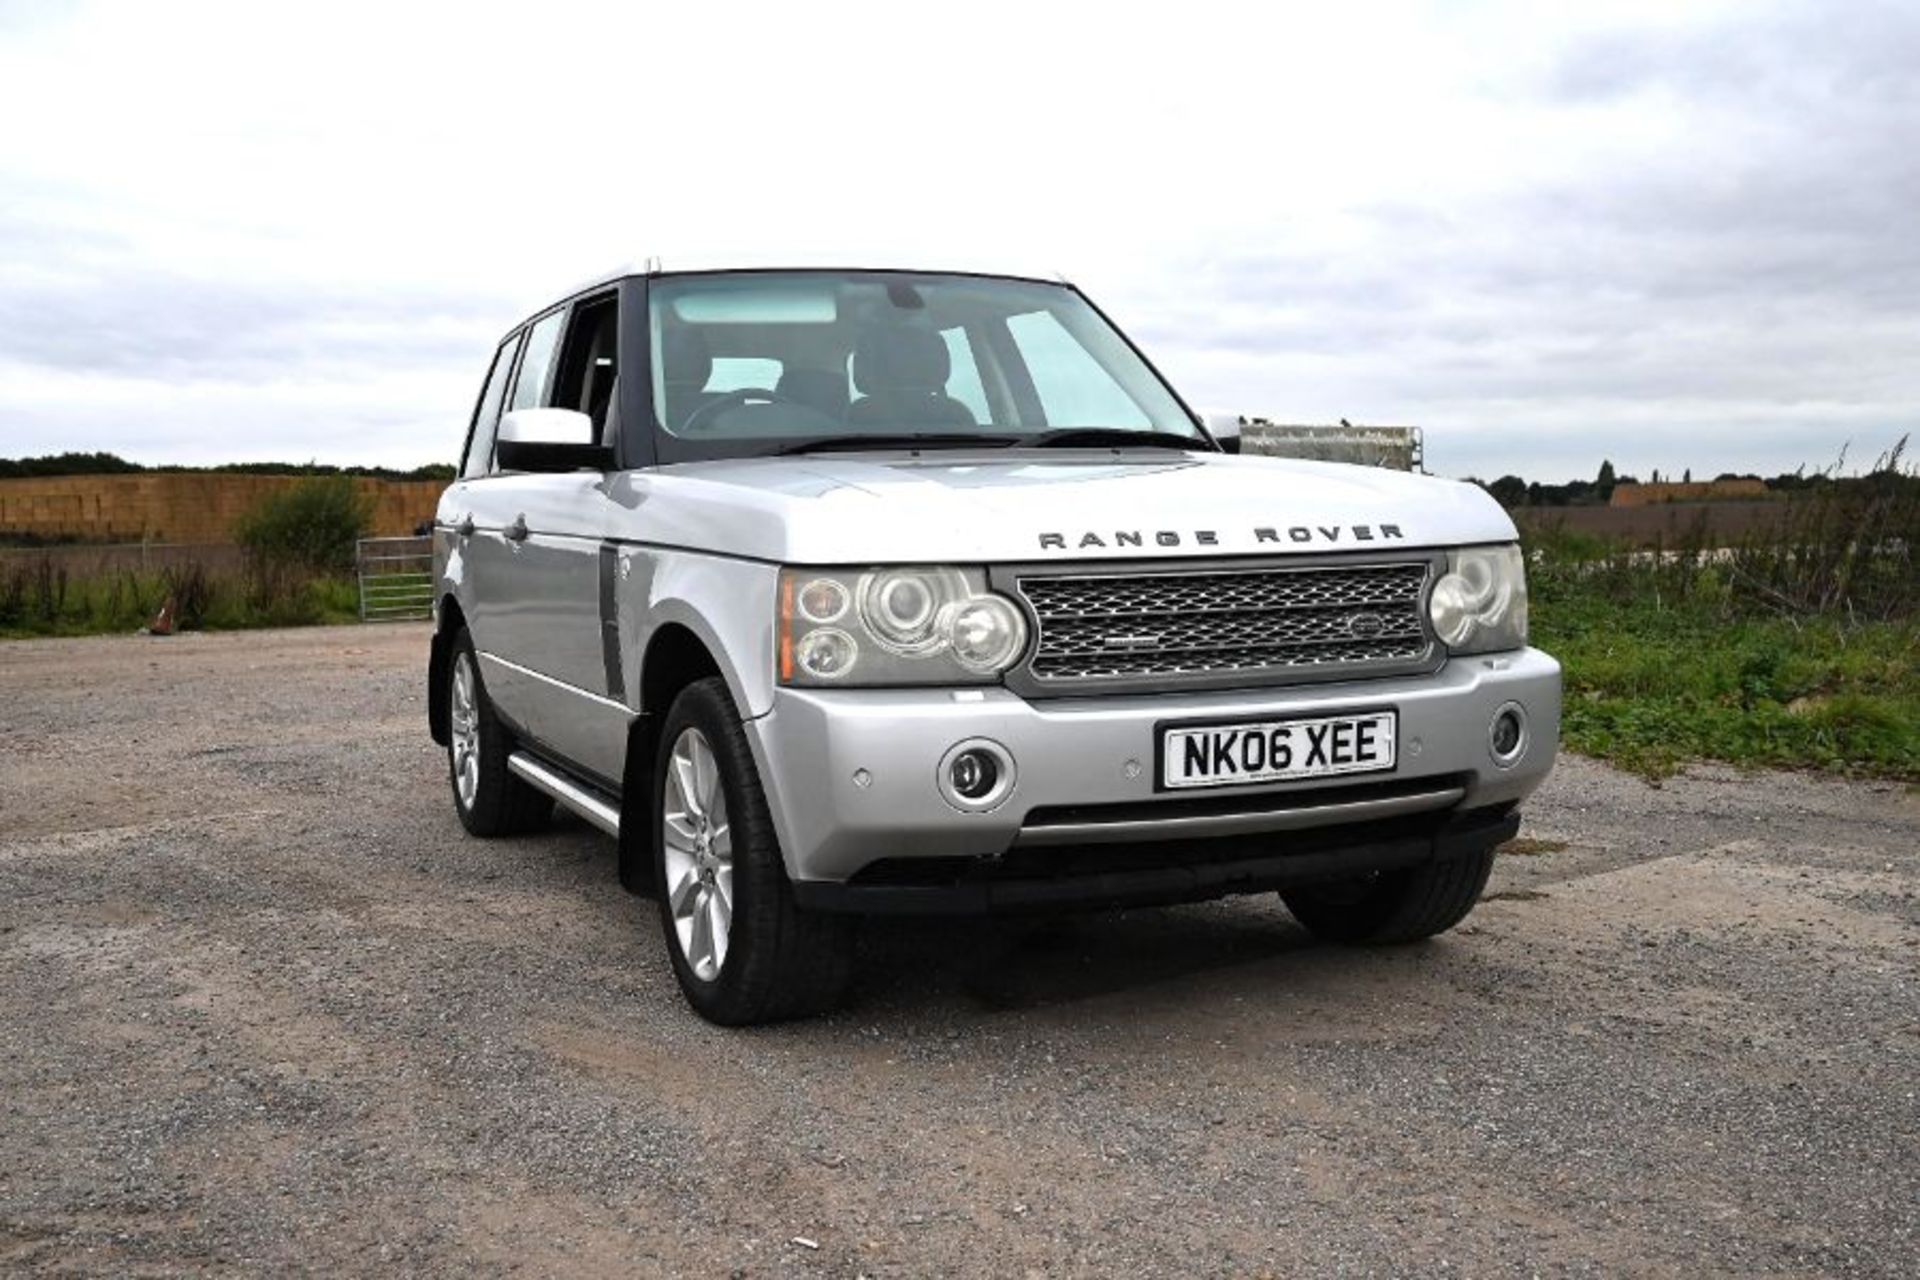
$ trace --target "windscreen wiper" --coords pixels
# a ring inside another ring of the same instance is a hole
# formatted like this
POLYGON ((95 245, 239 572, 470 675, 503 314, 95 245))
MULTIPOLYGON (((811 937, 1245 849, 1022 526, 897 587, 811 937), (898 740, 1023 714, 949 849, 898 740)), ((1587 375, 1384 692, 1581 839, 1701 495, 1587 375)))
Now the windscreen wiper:
POLYGON ((1021 445, 1031 447, 1074 447, 1079 446, 1124 448, 1131 447, 1173 448, 1192 451, 1214 452, 1214 448, 1207 440, 1197 435, 1190 436, 1172 432, 1098 427, 1081 427, 1051 430, 1022 440, 1021 445))
POLYGON ((928 433, 855 433, 801 439, 781 446, 773 451, 774 455, 802 454, 812 452, 926 448, 1003 447, 1019 442, 1020 437, 1012 436, 962 432, 932 432, 928 433))

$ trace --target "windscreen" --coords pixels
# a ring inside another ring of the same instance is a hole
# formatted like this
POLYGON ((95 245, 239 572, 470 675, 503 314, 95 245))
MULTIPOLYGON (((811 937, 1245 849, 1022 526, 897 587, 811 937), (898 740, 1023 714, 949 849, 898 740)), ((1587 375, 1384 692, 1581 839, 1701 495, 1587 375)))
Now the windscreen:
POLYGON ((654 403, 663 431, 683 441, 783 443, 826 436, 978 433, 995 439, 1083 427, 1166 432, 1200 438, 1186 413, 1160 380, 1094 308, 1067 286, 1000 278, 899 273, 808 271, 657 276, 649 288, 654 403))

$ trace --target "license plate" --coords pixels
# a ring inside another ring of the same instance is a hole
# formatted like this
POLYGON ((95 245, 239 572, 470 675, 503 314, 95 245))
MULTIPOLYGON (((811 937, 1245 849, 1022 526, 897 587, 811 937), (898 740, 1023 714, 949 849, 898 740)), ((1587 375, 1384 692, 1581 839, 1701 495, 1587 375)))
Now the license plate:
POLYGON ((1170 728, 1163 731, 1161 757, 1161 785, 1168 790, 1313 778, 1392 770, 1396 762, 1397 716, 1393 710, 1306 719, 1170 728))

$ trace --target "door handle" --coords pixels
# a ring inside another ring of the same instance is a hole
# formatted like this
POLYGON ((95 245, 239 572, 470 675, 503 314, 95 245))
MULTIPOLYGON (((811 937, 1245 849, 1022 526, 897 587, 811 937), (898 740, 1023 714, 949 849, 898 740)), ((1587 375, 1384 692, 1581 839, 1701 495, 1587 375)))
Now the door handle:
POLYGON ((507 539, 517 543, 525 540, 530 534, 523 514, 519 514, 502 532, 507 539))
POLYGON ((476 525, 470 513, 461 518, 455 527, 455 531, 462 539, 470 537, 475 531, 476 525))

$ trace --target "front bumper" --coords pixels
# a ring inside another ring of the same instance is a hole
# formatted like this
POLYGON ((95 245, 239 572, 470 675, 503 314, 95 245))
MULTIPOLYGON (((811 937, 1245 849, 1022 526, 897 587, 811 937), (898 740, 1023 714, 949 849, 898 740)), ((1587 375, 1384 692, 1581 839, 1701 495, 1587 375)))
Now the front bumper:
MULTIPOLYGON (((1283 842, 1242 837, 1138 846, 1101 845, 1052 851, 1044 861, 1017 851, 1005 859, 973 860, 969 867, 945 867, 921 880, 802 881, 793 885, 798 903, 807 910, 868 914, 929 915, 1050 912, 1196 901, 1233 894, 1265 891, 1370 873, 1388 873, 1490 850, 1517 834, 1520 818, 1516 810, 1500 807, 1453 814, 1421 815, 1380 824, 1339 826, 1304 832, 1283 842)), ((916 860, 914 869, 938 865, 916 860)))
POLYGON ((1540 785, 1558 750, 1560 665, 1545 653, 1531 650, 1451 660, 1437 672, 1412 677, 1260 690, 1028 701, 1004 689, 928 690, 779 690, 771 711, 746 725, 790 874, 804 899, 826 897, 809 882, 845 883, 882 862, 1000 858, 1019 845, 1026 857, 1085 843, 1151 843, 1211 836, 1243 840, 1262 830, 1277 851, 1303 840, 1299 832, 1425 817, 1429 828, 1446 813, 1507 809, 1540 785), (1172 794, 1155 790, 1156 727, 1178 720, 1257 721, 1385 708, 1399 712, 1398 764, 1392 774, 1238 786, 1172 794), (938 764, 954 744, 979 737, 1001 745, 1014 761, 1016 777, 1006 799, 989 813, 964 812, 945 801, 937 785, 938 764), (1525 748, 1507 768, 1495 764, 1488 740, 1492 719, 1509 702, 1522 708, 1528 721, 1525 748))

